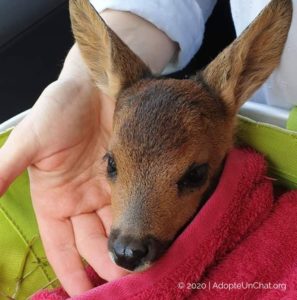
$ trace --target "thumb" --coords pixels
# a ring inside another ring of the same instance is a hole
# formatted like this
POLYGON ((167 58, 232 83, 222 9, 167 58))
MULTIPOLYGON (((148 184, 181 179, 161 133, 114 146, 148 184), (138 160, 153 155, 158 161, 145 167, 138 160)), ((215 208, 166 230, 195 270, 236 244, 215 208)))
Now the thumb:
POLYGON ((21 174, 31 163, 38 149, 38 144, 33 130, 29 120, 26 117, 12 132, 2 148, 0 148, 0 196, 4 194, 7 189, 17 176, 21 174))

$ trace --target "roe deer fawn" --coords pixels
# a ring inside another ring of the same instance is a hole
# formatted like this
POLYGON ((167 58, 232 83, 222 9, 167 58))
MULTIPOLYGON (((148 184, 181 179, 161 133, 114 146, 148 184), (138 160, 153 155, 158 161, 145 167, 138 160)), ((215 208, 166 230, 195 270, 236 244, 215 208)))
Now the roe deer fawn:
POLYGON ((105 156, 107 163, 107 173, 112 191, 113 224, 109 240, 109 250, 115 263, 124 268, 133 271, 139 271, 148 267, 164 252, 180 231, 194 216, 218 173, 229 150, 232 146, 237 110, 260 86, 278 65, 286 40, 292 17, 292 4, 290 0, 272 0, 256 19, 240 36, 203 70, 190 79, 182 80, 155 78, 147 67, 117 36, 104 22, 87 0, 70 0, 70 10, 73 32, 82 55, 96 85, 105 93, 117 99, 114 117, 113 133, 108 152, 105 156))

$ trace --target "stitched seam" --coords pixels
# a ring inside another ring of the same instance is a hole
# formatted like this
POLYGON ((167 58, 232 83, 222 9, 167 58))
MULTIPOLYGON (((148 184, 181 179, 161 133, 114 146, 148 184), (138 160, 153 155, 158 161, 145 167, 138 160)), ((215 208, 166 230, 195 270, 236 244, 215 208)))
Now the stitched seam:
POLYGON ((288 180, 295 180, 294 182, 296 183, 297 176, 295 174, 288 172, 281 170, 283 169, 272 167, 270 167, 270 170, 275 173, 278 174, 282 175, 282 177, 287 176, 292 178, 288 178, 288 180))
MULTIPOLYGON (((241 116, 237 119, 239 119, 239 121, 250 127, 258 127, 268 129, 272 129, 276 130, 279 133, 284 136, 288 136, 288 135, 292 138, 297 141, 297 134, 296 132, 281 128, 277 126, 266 123, 261 122, 257 122, 251 119, 249 119, 241 116)), ((240 129, 240 122, 239 124, 239 131, 240 129)))
MULTIPOLYGON (((0 204, 0 210, 4 216, 13 227, 15 231, 19 236, 26 246, 27 247, 29 248, 29 242, 25 235, 20 228, 16 223, 10 216, 6 209, 0 204)), ((43 272, 47 280, 50 281, 51 279, 51 278, 45 268, 41 263, 39 266, 43 272)), ((30 252, 38 262, 38 256, 32 248, 31 246, 30 251, 30 252)))

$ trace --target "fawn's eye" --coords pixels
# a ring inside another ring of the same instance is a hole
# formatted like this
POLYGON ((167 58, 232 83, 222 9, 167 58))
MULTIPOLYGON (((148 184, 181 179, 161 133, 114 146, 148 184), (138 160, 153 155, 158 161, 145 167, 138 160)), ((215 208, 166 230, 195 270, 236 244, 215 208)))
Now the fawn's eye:
POLYGON ((190 191, 203 185, 207 179, 208 173, 208 169, 209 167, 207 163, 199 165, 195 163, 188 168, 188 169, 185 173, 177 183, 178 188, 179 192, 183 192, 187 190, 191 190, 190 191))
POLYGON ((104 156, 104 159, 108 160, 107 161, 107 175, 110 179, 114 179, 115 178, 117 174, 117 170, 116 163, 113 156, 109 153, 108 153, 104 156))

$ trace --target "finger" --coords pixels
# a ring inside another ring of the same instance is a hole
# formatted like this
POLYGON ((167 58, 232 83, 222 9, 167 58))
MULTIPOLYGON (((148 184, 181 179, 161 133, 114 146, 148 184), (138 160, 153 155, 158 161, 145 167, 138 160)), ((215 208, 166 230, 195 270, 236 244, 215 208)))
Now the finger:
POLYGON ((73 224, 74 231, 77 248, 81 254, 93 268, 100 277, 108 281, 116 279, 128 274, 128 272, 114 264, 111 259, 109 255, 107 244, 108 239, 105 235, 105 232, 101 222, 97 214, 95 213, 91 213, 74 217, 71 219, 73 224))
POLYGON ((109 237, 111 229, 112 221, 112 217, 111 206, 110 204, 104 206, 98 210, 97 209, 97 214, 99 217, 103 226, 105 233, 106 236, 109 237))
POLYGON ((88 278, 79 254, 76 248, 75 243, 72 225, 70 220, 59 221, 50 219, 39 218, 39 222, 40 231, 45 250, 49 261, 62 285, 66 292, 71 296, 82 294, 93 287, 89 279, 88 278))
POLYGON ((6 191, 8 187, 16 177, 22 173, 30 164, 34 156, 37 151, 36 141, 27 120, 25 119, 13 130, 5 144, 0 149, 0 196, 6 191))

